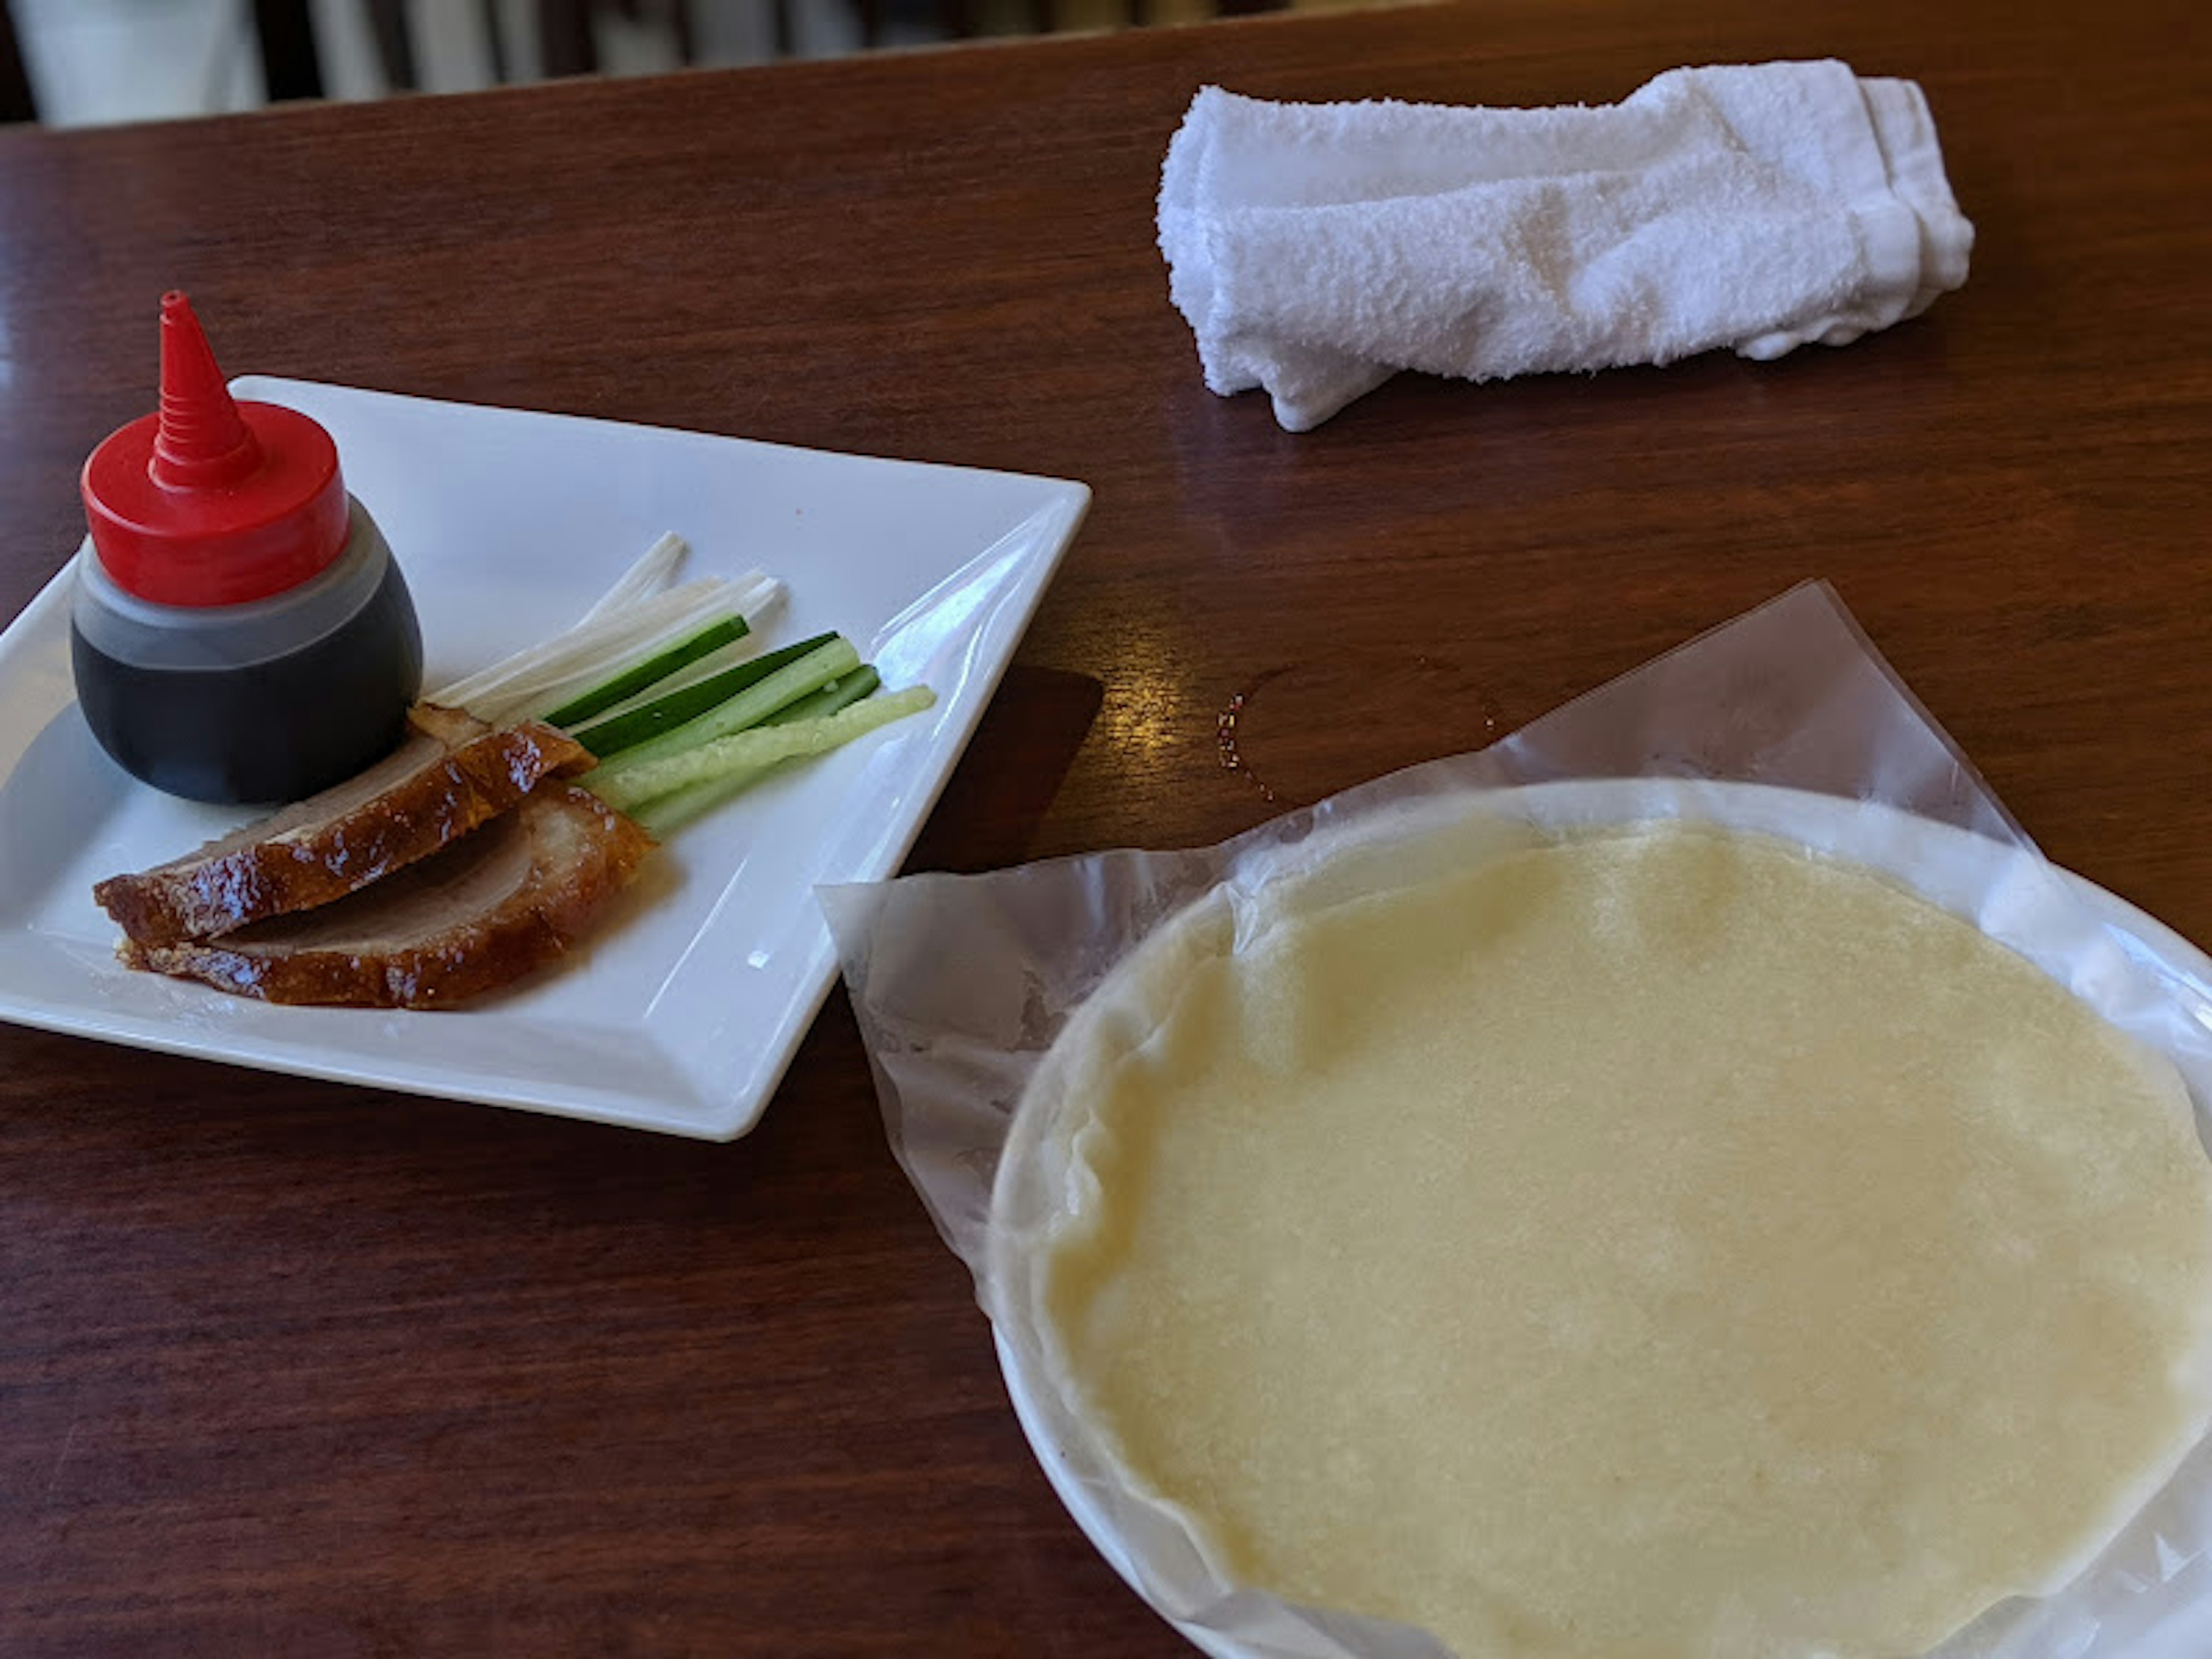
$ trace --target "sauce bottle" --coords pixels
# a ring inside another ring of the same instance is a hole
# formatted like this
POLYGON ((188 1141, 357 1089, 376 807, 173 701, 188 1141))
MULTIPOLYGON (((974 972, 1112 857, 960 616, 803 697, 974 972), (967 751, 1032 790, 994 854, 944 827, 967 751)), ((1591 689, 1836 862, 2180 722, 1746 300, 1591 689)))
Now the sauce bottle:
POLYGON ((162 299, 160 410, 112 433, 88 458, 81 484, 91 536, 79 556, 71 620, 72 664, 79 702, 98 742, 128 772, 160 790, 203 801, 236 803, 295 800, 362 770, 398 744, 422 677, 417 617, 401 570, 368 512, 345 491, 334 443, 321 425, 291 409, 233 399, 185 295, 172 292, 162 299))

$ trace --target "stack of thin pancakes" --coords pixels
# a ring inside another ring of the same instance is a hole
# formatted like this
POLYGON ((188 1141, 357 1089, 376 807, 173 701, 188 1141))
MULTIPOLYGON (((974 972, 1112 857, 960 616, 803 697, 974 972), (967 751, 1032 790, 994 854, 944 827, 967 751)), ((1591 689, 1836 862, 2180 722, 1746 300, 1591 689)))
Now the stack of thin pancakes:
POLYGON ((1630 824, 1458 864, 1431 851, 1411 880, 1348 879, 1330 867, 1233 904, 1216 894, 1147 941, 1066 1028, 1024 1098, 1067 1175, 1029 1284, 1048 1377, 1127 1485, 1180 1510, 1224 1577, 1298 1602, 1390 1618, 1432 1631, 1466 1659, 1895 1659, 1929 1649, 2006 1595, 2051 1592, 2079 1571, 2172 1472, 2212 1413, 2212 1174, 2178 1069, 1975 927, 1867 870, 1754 835, 1630 824))

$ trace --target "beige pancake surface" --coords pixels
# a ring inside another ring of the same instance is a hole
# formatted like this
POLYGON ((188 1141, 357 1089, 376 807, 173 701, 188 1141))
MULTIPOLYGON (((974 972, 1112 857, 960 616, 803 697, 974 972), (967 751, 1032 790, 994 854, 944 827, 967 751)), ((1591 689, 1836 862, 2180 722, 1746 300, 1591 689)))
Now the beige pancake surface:
POLYGON ((1894 1658, 1927 1650, 2006 1595, 2055 1589, 2147 1499, 2204 1426, 2212 1299, 2212 1174, 2175 1069, 1972 926, 1862 870, 1756 836, 1650 825, 1516 849, 1374 892, 1313 882, 1237 926, 1203 907, 1103 988, 1041 1073, 1076 1175, 1041 1250, 1037 1310, 1051 1370, 1133 1485, 1178 1505, 1231 1577, 1296 1600, 1428 1627, 1468 1659, 1894 1658))

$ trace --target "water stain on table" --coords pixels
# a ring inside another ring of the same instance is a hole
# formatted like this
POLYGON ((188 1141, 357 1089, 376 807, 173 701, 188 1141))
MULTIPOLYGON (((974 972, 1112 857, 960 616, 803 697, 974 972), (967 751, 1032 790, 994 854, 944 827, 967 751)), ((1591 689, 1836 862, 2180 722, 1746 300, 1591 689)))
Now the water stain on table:
POLYGON ((1437 757, 1486 747, 1504 733, 1501 707, 1465 665, 1418 653, 1404 657, 1354 656, 1278 665, 1254 675, 1229 696, 1216 715, 1216 745, 1220 769, 1243 776, 1267 803, 1287 808, 1307 805, 1368 779, 1437 757))

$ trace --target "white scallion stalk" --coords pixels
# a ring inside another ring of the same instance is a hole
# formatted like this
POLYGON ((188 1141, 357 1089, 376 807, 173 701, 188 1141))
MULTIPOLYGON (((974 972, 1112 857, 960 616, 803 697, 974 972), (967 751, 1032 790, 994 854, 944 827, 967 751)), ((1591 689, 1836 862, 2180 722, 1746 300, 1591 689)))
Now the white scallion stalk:
POLYGON ((690 620, 704 620, 728 611, 726 583, 712 579, 677 588, 637 603, 616 614, 577 626, 429 695, 432 702, 465 708, 495 724, 507 719, 551 688, 637 654, 641 647, 690 620))
MULTIPOLYGON (((430 692, 425 700, 447 706, 468 708, 487 720, 495 718, 481 706, 518 683, 523 677, 550 666, 557 669, 564 651, 587 651, 618 637, 628 619, 664 598, 690 547, 682 538, 672 532, 662 535, 572 627, 563 633, 430 692)), ((744 582, 754 581, 759 574, 748 572, 744 582)), ((678 614, 673 608, 661 614, 678 614)))
POLYGON ((735 614, 754 629, 784 597, 783 583, 757 569, 732 579, 706 578, 673 588, 665 585, 688 550, 679 537, 663 536, 579 622, 563 633, 429 693, 427 701, 466 709, 495 724, 542 714, 627 667, 673 645, 716 620, 735 614))
POLYGON ((672 532, 663 534, 579 621, 587 623, 617 613, 641 601, 656 595, 670 586, 689 551, 688 543, 672 532))
POLYGON ((783 582, 763 571, 751 570, 736 578, 733 584, 738 591, 738 607, 750 626, 757 630, 764 620, 783 603, 787 591, 783 582))

